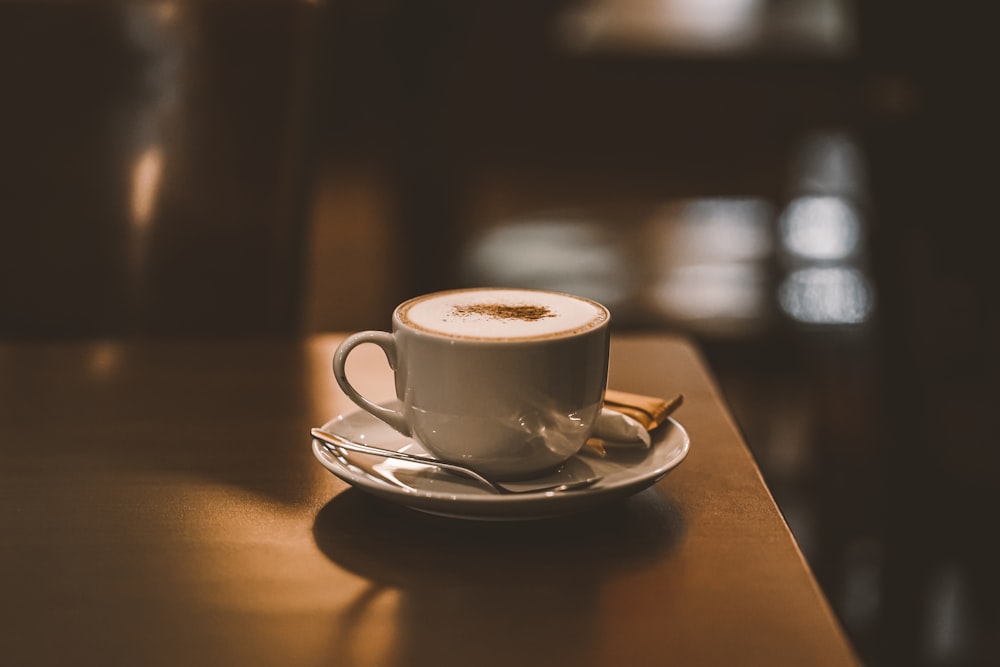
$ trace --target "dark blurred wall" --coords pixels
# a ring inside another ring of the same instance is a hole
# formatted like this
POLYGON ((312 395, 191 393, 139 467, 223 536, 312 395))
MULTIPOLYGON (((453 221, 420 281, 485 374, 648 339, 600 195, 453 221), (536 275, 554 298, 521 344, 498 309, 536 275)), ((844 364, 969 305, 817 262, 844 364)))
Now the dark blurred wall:
POLYGON ((86 336, 152 334, 280 334, 295 331, 298 319, 306 157, 303 150, 312 40, 309 5, 291 3, 115 3, 7 2, 0 4, 0 74, 3 102, 0 112, 0 225, 0 336, 86 336))
POLYGON ((928 593, 948 570, 960 572, 960 594, 968 625, 952 631, 953 650, 947 664, 988 665, 1000 660, 1000 577, 995 568, 1000 552, 987 527, 1000 503, 1000 451, 997 447, 993 412, 1000 395, 1000 322, 996 292, 1000 271, 993 228, 997 223, 995 185, 997 153, 996 42, 984 5, 977 3, 938 4, 883 1, 861 4, 867 60, 876 103, 885 114, 870 125, 868 135, 879 212, 874 239, 885 326, 883 333, 887 405, 891 428, 886 605, 894 611, 885 620, 883 647, 886 664, 931 664, 935 659, 924 651, 929 636, 945 630, 930 621, 928 593))

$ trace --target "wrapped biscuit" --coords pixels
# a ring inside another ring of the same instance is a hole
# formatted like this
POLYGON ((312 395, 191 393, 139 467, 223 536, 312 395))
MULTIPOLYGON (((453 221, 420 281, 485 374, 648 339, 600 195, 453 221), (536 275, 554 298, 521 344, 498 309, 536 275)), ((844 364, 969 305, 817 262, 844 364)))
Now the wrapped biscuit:
POLYGON ((637 446, 648 448, 651 443, 650 432, 663 423, 673 411, 677 409, 683 401, 683 396, 679 394, 671 399, 665 399, 614 390, 606 390, 604 407, 596 425, 593 436, 586 444, 603 456, 606 452, 606 447, 637 446))

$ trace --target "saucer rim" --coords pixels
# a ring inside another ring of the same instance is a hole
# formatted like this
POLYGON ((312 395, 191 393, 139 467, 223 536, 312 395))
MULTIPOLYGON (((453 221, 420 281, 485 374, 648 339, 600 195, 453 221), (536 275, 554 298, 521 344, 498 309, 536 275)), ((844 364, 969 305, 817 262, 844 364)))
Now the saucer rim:
MULTIPOLYGON (((320 442, 313 438, 312 445, 313 453, 321 465, 337 477, 350 485, 389 501, 400 503, 419 511, 456 518, 507 520, 560 515, 573 512, 576 505, 590 505, 639 492, 654 484, 685 460, 690 450, 690 437, 686 429, 675 418, 670 418, 656 430, 662 435, 658 438, 654 435, 652 448, 661 447, 672 441, 674 445, 672 450, 664 454, 665 459, 652 469, 608 483, 601 481, 591 487, 565 494, 553 494, 544 492, 513 495, 496 495, 485 489, 468 493, 453 493, 402 486, 374 475, 359 466, 343 463, 327 452, 320 442), (520 509, 502 517, 494 516, 499 508, 520 509), (538 505, 547 506, 547 510, 529 511, 538 505), (676 434, 667 435, 669 426, 676 430, 676 434), (461 511, 462 506, 467 510, 472 507, 482 511, 461 511)), ((323 425, 324 429, 338 432, 336 425, 349 419, 371 420, 372 425, 380 429, 391 429, 365 411, 357 410, 336 416, 323 425)), ((421 446, 408 437, 400 448, 410 443, 421 446)), ((626 472, 629 466, 622 464, 622 470, 626 472)))

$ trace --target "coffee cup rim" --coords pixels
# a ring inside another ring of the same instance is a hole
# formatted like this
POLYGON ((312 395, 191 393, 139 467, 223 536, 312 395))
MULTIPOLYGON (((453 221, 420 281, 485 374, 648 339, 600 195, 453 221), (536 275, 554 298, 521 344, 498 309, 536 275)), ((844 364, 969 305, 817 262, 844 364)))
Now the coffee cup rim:
POLYGON ((609 327, 612 317, 610 310, 603 304, 593 299, 579 295, 550 289, 494 286, 447 289, 418 295, 401 302, 393 311, 392 318, 394 329, 404 329, 419 335, 453 342, 487 344, 519 344, 542 343, 571 339, 593 333, 609 327), (499 337, 476 336, 465 334, 452 334, 424 327, 412 321, 403 321, 402 313, 407 310, 416 302, 447 295, 470 292, 499 292, 499 291, 549 294, 584 302, 598 309, 603 316, 578 327, 543 335, 499 337))

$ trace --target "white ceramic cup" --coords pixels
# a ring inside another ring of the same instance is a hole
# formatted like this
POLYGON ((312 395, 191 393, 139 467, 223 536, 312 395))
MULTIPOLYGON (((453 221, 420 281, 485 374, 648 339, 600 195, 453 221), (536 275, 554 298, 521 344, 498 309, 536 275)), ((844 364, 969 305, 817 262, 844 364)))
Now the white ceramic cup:
POLYGON ((366 331, 353 334, 340 345, 333 358, 334 375, 343 391, 358 405, 399 432, 413 438, 442 460, 469 465, 499 480, 528 478, 549 472, 579 452, 593 430, 601 411, 608 373, 610 312, 603 305, 582 297, 540 290, 496 288, 480 288, 436 293, 410 299, 393 311, 392 332, 366 331), (367 343, 381 346, 393 371, 399 407, 381 405, 361 395, 348 380, 345 367, 348 356, 356 346, 367 343))

